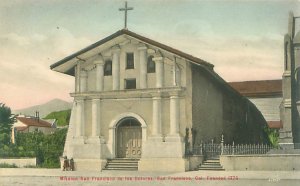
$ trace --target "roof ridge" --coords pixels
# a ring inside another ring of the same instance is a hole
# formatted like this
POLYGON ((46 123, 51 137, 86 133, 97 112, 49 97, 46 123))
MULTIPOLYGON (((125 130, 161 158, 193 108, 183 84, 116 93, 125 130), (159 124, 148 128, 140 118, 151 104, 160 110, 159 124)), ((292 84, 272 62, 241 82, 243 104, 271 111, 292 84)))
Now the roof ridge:
POLYGON ((53 69, 75 58, 80 55, 93 49, 123 34, 125 34, 132 37, 142 41, 151 45, 153 45, 157 47, 187 59, 191 61, 205 66, 209 68, 209 69, 213 69, 214 65, 206 61, 196 57, 190 54, 186 53, 167 45, 163 44, 159 42, 138 34, 127 29, 121 29, 111 35, 108 36, 74 53, 51 65, 50 68, 53 69))

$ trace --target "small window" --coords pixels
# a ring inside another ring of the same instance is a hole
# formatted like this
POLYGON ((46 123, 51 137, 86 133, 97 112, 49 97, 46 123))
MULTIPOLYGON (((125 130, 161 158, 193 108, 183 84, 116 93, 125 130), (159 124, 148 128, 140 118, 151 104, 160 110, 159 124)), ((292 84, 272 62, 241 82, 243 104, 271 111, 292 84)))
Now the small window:
POLYGON ((125 79, 125 89, 136 89, 136 79, 125 79))
POLYGON ((111 76, 112 74, 112 61, 111 60, 107 60, 105 63, 104 70, 104 76, 111 76))
POLYGON ((155 62, 153 60, 153 56, 149 56, 148 58, 147 65, 147 73, 155 73, 155 62))
POLYGON ((127 53, 126 58, 126 69, 134 69, 134 54, 132 53, 127 53))

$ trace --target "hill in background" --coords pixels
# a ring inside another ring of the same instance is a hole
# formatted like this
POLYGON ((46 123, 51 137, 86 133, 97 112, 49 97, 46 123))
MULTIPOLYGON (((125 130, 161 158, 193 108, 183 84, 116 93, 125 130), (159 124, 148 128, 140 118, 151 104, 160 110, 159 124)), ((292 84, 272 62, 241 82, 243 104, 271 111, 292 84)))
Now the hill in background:
POLYGON ((71 109, 67 109, 69 110, 65 110, 52 112, 49 114, 44 118, 42 119, 56 119, 57 121, 57 126, 65 126, 69 124, 69 122, 71 114, 71 109))
POLYGON ((36 111, 40 112, 39 113, 40 118, 45 118, 49 113, 57 111, 67 110, 72 108, 72 103, 62 100, 58 99, 54 99, 44 104, 34 106, 22 109, 12 111, 13 114, 21 114, 31 116, 35 116, 36 111))

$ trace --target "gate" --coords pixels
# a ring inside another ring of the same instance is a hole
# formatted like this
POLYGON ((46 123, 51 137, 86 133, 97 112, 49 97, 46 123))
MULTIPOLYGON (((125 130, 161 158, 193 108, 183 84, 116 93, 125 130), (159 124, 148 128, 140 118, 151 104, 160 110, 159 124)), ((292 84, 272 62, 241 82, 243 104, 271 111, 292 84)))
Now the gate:
POLYGON ((204 144, 203 145, 203 154, 205 159, 219 159, 219 157, 221 153, 221 144, 211 143, 206 143, 204 144))
POLYGON ((221 154, 222 149, 221 144, 219 144, 211 142, 212 143, 202 143, 198 146, 195 146, 193 149, 193 154, 202 155, 204 156, 204 159, 219 159, 219 157, 221 154))

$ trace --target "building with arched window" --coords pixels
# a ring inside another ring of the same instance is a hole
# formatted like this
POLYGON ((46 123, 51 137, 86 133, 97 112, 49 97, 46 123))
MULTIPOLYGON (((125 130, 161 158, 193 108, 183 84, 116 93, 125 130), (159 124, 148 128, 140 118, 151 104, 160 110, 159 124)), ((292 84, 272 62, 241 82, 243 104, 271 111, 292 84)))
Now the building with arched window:
MULTIPOLYGON (((141 171, 184 171, 189 170, 190 161, 186 154, 193 151, 193 147, 199 145, 203 141, 214 141, 219 143, 223 134, 226 143, 252 143, 263 142, 265 138, 262 128, 266 126, 266 122, 261 114, 253 104, 231 87, 213 71, 214 66, 208 62, 127 30, 123 29, 59 61, 51 66, 52 70, 71 75, 75 77, 75 90, 71 95, 74 99, 73 107, 63 155, 74 159, 77 170, 100 170, 124 161, 128 165, 127 168, 134 167, 141 171)), ((116 169, 122 169, 119 165, 116 169)))

